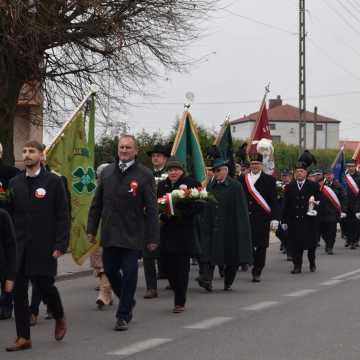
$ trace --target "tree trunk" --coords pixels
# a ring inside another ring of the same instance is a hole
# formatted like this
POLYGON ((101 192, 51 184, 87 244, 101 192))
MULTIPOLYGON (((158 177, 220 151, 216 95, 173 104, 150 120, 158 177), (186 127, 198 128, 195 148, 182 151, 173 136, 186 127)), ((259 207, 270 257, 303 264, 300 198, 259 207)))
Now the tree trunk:
POLYGON ((0 59, 0 65, 7 64, 4 66, 0 66, 1 70, 7 69, 7 71, 1 71, 0 86, 0 141, 3 146, 3 159, 5 164, 14 165, 14 128, 16 108, 21 89, 24 83, 23 79, 19 77, 19 71, 17 71, 16 67, 9 64, 8 59, 0 59))

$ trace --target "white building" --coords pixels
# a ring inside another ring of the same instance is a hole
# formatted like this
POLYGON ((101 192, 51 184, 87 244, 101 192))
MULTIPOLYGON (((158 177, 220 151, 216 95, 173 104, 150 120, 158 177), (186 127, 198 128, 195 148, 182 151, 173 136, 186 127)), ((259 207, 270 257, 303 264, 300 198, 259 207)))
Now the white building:
MULTIPOLYGON (((282 104, 282 100, 279 95, 276 99, 269 99, 269 105, 268 114, 271 134, 273 139, 273 143, 283 143, 291 145, 299 145, 299 109, 291 105, 286 104, 282 104)), ((315 115, 313 112, 306 112, 305 118, 306 120, 306 146, 309 150, 314 148, 314 127, 316 127, 316 148, 320 149, 331 148, 338 148, 339 142, 339 131, 340 121, 317 114, 316 124, 314 121, 315 115)), ((257 112, 230 122, 231 124, 232 135, 234 139, 238 139, 245 140, 249 139, 255 122, 258 116, 257 112)))

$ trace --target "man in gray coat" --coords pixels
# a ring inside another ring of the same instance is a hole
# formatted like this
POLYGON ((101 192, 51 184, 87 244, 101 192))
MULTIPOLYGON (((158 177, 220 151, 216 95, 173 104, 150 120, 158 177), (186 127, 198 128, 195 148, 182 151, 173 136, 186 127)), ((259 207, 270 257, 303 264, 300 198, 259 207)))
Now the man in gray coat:
POLYGON ((146 244, 148 251, 153 251, 157 248, 159 241, 159 225, 157 200, 155 188, 155 181, 151 171, 136 161, 136 157, 138 153, 138 148, 135 137, 128 135, 124 135, 119 138, 118 149, 118 156, 115 162, 104 169, 100 177, 100 181, 89 212, 87 232, 89 241, 94 242, 96 237, 98 226, 101 219, 101 245, 103 249, 103 260, 104 270, 116 295, 119 299, 119 304, 116 316, 116 320, 115 331, 123 331, 128 329, 128 324, 132 318, 132 312, 135 305, 134 297, 137 285, 138 271, 138 259, 146 244))

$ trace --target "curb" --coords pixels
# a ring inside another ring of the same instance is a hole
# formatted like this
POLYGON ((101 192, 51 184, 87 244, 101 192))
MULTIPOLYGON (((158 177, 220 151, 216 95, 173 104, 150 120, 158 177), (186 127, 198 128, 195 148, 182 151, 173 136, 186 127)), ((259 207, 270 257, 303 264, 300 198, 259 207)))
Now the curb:
POLYGON ((76 279, 93 275, 93 270, 81 270, 83 271, 74 272, 70 272, 63 274, 58 275, 56 278, 56 282, 60 282, 69 280, 76 279))

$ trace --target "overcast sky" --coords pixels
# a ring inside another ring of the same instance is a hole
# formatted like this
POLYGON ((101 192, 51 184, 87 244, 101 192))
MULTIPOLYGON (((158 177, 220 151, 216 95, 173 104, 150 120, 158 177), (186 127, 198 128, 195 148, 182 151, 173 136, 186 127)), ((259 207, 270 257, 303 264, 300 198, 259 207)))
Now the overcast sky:
MULTIPOLYGON (((232 120, 258 110, 267 82, 271 83, 270 98, 281 95, 285 102, 298 107, 298 0, 226 0, 221 5, 228 5, 227 9, 218 11, 206 27, 206 35, 187 51, 192 57, 201 57, 209 53, 208 60, 193 67, 188 74, 169 74, 168 81, 151 84, 145 90, 157 95, 150 98, 137 97, 130 100, 137 106, 130 107, 125 115, 112 114, 113 120, 127 121, 133 133, 144 128, 149 131, 162 130, 165 135, 169 132, 176 116, 182 113, 185 93, 191 91, 196 95, 192 110, 193 116, 198 123, 216 130, 229 112, 232 120)), ((311 112, 317 104, 319 113, 342 121, 340 139, 360 140, 360 118, 357 106, 360 100, 360 2, 356 0, 307 0, 307 107, 311 112)))

